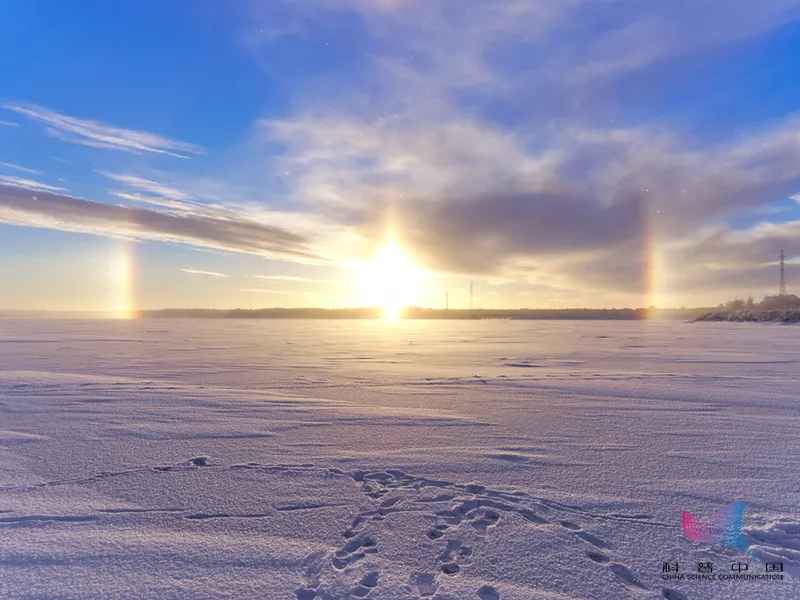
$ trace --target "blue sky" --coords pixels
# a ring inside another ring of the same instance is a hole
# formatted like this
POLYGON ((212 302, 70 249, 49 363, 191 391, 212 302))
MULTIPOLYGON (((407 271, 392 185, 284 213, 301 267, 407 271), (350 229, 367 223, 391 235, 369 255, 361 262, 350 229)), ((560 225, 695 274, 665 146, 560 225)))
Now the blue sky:
POLYGON ((90 309, 189 307, 342 306, 372 303, 389 284, 368 265, 388 239, 394 239, 417 271, 414 302, 438 307, 449 289, 452 306, 466 306, 469 280, 475 280, 478 304, 486 307, 697 305, 776 292, 776 256, 782 247, 793 264, 800 251, 800 91, 800 2, 793 0, 655 3, 637 0, 496 0, 327 0, 251 2, 64 2, 29 0, 0 5, 0 217, 0 309, 90 309))

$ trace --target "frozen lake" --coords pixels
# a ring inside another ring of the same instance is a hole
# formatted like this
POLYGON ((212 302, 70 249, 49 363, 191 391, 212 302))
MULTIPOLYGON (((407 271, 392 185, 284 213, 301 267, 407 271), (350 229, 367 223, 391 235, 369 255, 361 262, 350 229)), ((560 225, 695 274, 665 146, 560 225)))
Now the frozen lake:
POLYGON ((469 600, 664 598, 668 599, 800 598, 800 328, 787 326, 717 323, 490 321, 302 321, 256 320, 32 321, 4 319, 0 329, 0 598, 343 600, 347 598, 469 600), (757 560, 738 550, 688 540, 681 527, 682 510, 703 519, 731 501, 745 502, 743 529, 757 560), (714 563, 714 574, 729 575, 733 564, 746 563, 750 574, 764 574, 766 562, 782 562, 784 580, 665 580, 662 565, 678 562, 681 574, 697 574, 699 563, 714 563))

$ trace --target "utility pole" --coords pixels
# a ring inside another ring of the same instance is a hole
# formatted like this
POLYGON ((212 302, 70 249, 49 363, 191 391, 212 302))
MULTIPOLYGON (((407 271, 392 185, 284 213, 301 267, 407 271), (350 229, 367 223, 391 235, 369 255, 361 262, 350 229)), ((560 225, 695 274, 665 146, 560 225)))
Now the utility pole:
POLYGON ((473 281, 470 281, 470 291, 469 308, 471 314, 473 310, 473 283, 473 281))
POLYGON ((449 310, 449 291, 446 291, 445 293, 446 305, 446 310, 449 310))
POLYGON ((785 259, 784 252, 785 251, 781 250, 780 257, 780 275, 779 296, 786 296, 787 294, 785 276, 785 259))

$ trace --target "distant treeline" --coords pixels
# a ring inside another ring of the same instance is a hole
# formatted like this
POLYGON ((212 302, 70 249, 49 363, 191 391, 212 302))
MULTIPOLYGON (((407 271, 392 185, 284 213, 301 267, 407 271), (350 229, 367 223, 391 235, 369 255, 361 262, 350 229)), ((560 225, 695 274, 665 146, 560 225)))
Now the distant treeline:
POLYGON ((752 309, 730 310, 725 309, 708 312, 697 318, 696 321, 716 321, 739 322, 780 323, 800 323, 800 309, 752 309))
POLYGON ((800 298, 793 294, 785 294, 787 295, 765 296, 761 302, 755 302, 752 296, 746 299, 735 299, 719 305, 718 309, 736 310, 749 309, 774 310, 800 309, 800 298))
MULTIPOLYGON (((402 311, 401 318, 410 319, 500 319, 533 320, 635 320, 654 319, 693 319, 710 310, 706 308, 686 309, 629 308, 595 309, 584 308, 562 309, 438 309, 416 307, 408 307, 402 311)), ((383 312, 381 308, 375 307, 329 309, 317 308, 277 308, 221 310, 197 309, 172 309, 149 311, 140 311, 137 316, 147 318, 218 318, 241 319, 377 319, 382 318, 383 312)))
POLYGON ((755 303, 753 298, 732 300, 721 305, 717 308, 706 312, 698 317, 697 321, 763 322, 794 323, 800 322, 800 298, 792 294, 766 296, 761 302, 755 303))

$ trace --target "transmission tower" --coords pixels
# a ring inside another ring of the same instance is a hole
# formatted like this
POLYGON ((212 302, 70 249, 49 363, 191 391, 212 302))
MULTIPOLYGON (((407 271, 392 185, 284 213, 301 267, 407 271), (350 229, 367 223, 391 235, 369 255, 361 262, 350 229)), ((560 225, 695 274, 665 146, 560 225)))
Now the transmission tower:
POLYGON ((470 284, 470 292, 469 309, 471 313, 473 309, 473 281, 471 281, 470 284))
POLYGON ((785 277, 785 258, 783 250, 781 250, 780 259, 780 275, 779 296, 786 296, 787 294, 786 284, 785 277))

